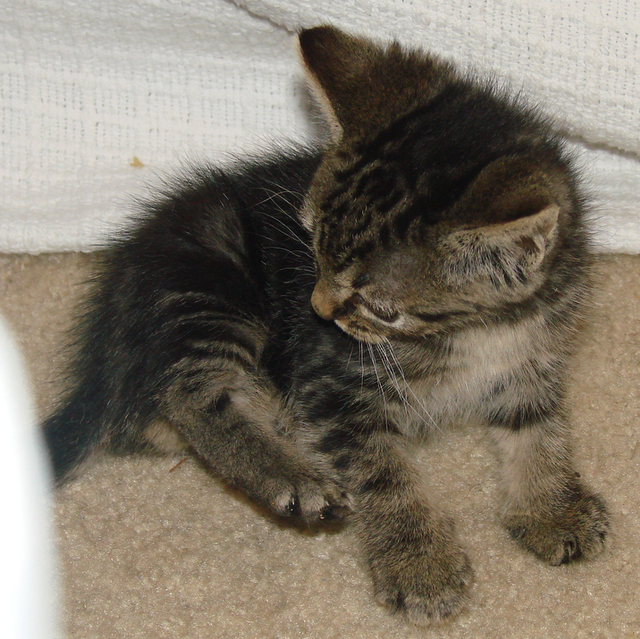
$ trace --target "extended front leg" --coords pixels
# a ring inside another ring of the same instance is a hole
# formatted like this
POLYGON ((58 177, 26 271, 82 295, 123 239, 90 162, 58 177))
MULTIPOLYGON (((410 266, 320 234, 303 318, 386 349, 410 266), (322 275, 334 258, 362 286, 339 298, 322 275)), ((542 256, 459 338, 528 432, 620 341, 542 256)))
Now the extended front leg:
POLYGON ((429 500, 423 480, 397 436, 382 432, 360 436, 356 434, 336 436, 335 431, 320 444, 327 450, 333 439, 342 443, 336 461, 342 468, 353 499, 353 520, 372 572, 377 602, 403 614, 415 624, 438 623, 460 612, 466 605, 473 574, 468 558, 456 538, 452 521, 429 500))
POLYGON ((263 376, 241 369, 235 362, 222 361, 207 367, 202 361, 197 368, 189 359, 175 368, 173 382, 164 394, 161 406, 163 416, 172 423, 181 435, 222 479, 280 516, 294 518, 308 525, 341 519, 348 510, 348 496, 331 477, 332 473, 317 463, 313 465, 287 435, 296 428, 295 420, 280 395, 263 376))
POLYGON ((495 418, 492 430, 501 457, 504 497, 503 520, 511 535, 527 549, 551 565, 558 565, 581 557, 589 559, 602 552, 609 525, 609 519, 602 499, 580 481, 580 477, 573 467, 567 433, 559 410, 543 417, 526 421, 520 420, 516 429, 513 423, 499 423, 495 418))

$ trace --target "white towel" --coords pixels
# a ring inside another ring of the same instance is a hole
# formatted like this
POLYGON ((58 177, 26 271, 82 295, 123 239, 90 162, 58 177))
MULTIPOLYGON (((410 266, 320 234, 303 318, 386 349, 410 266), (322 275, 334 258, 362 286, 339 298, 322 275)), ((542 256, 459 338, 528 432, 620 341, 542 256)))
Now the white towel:
POLYGON ((330 22, 352 31, 427 47, 464 65, 489 70, 546 107, 578 142, 596 201, 597 239, 601 250, 640 252, 640 140, 640 94, 639 87, 640 13, 635 0, 568 0, 562 4, 549 0, 449 0, 445 3, 391 0, 181 0, 85 0, 81 4, 70 0, 6 0, 0 20, 0 117, 3 125, 0 140, 0 251, 88 250, 101 242, 131 215, 130 196, 143 194, 186 162, 219 161, 284 140, 305 141, 315 134, 291 33, 304 26, 330 22))

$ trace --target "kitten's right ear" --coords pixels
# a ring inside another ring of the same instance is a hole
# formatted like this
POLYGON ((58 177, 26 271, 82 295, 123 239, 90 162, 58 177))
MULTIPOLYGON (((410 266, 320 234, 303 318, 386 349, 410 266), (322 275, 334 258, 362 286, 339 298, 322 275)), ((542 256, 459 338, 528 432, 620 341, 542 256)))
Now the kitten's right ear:
POLYGON ((435 58, 416 51, 404 50, 396 41, 382 47, 368 39, 350 35, 330 26, 322 26, 302 31, 299 37, 300 53, 314 88, 332 125, 334 140, 344 137, 358 137, 376 132, 433 95, 442 82, 454 76, 451 67, 435 58))

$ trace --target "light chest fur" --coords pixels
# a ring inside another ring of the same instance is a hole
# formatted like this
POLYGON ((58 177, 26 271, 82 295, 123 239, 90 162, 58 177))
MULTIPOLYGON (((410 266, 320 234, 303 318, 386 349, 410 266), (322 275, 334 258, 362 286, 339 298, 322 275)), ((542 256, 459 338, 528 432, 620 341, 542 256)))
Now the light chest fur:
POLYGON ((481 419, 486 405, 498 388, 514 407, 536 393, 531 378, 539 367, 553 367, 553 358, 547 346, 549 338, 548 332, 541 318, 531 318, 516 324, 491 327, 475 327, 459 332, 450 338, 449 353, 445 360, 424 375, 406 379, 396 375, 395 388, 405 390, 402 394, 407 401, 389 401, 388 408, 405 435, 414 438, 424 436, 434 428, 439 429, 472 419, 481 419))

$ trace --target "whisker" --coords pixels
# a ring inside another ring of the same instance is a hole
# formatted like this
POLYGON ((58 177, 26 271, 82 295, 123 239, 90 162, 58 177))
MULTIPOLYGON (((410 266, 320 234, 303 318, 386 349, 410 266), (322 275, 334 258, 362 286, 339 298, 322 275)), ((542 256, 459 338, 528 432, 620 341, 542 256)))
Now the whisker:
POLYGON ((420 417, 421 417, 410 403, 406 394, 401 388, 388 355, 385 351, 381 344, 376 344, 376 348, 380 355, 383 366, 387 374, 398 394, 405 412, 406 416, 408 420, 410 408, 420 417))
POLYGON ((401 365, 388 338, 385 338, 379 346, 382 348, 383 343, 387 350, 387 354, 392 361, 403 383, 406 392, 405 396, 408 400, 408 395, 412 395, 413 401, 408 403, 412 406, 414 411, 421 419, 425 419, 431 423, 439 432, 441 429, 426 407, 423 402, 416 394, 411 387, 407 380, 401 365), (421 415, 413 406, 414 401, 418 406, 423 411, 421 415))
POLYGON ((349 356, 347 362, 346 368, 349 369, 353 353, 354 349, 354 343, 352 343, 349 352, 349 356))
POLYGON ((362 341, 358 341, 359 349, 359 356, 361 371, 361 375, 360 396, 362 397, 364 393, 365 366, 364 365, 364 345, 362 341))
MULTIPOLYGON (((269 248, 271 250, 275 250, 290 254, 296 257, 303 257, 307 259, 307 254, 285 247, 281 246, 274 246, 269 248)), ((310 272, 316 272, 310 265, 306 264, 302 264, 297 268, 306 268, 310 272)))
MULTIPOLYGON (((271 181, 266 182, 277 188, 270 191, 270 195, 263 200, 257 203, 256 207, 280 197, 288 206, 297 210, 297 208, 294 203, 286 198, 285 195, 291 195, 296 199, 301 200, 302 198, 301 194, 289 189, 283 189, 277 182, 271 181)), ((291 213, 283 211, 289 215, 293 219, 295 216, 291 213)), ((269 193, 269 189, 263 189, 264 192, 269 193)))
POLYGON ((405 378, 404 373, 395 355, 389 344, 386 344, 390 351, 385 351, 382 344, 378 344, 378 348, 381 355, 387 362, 388 367, 387 371, 402 401, 406 416, 409 417, 409 411, 412 411, 421 421, 425 421, 425 416, 438 428, 434 421, 429 414, 426 408, 415 395, 405 378), (410 392, 414 400, 422 410, 422 413, 415 408, 414 403, 409 397, 410 392), (399 373, 404 385, 404 389, 400 387, 396 370, 399 373), (394 364, 396 369, 394 371, 394 364))
POLYGON ((378 387, 382 396, 385 419, 387 419, 388 416, 387 401, 382 382, 377 369, 375 357, 373 348, 371 343, 366 343, 369 353, 378 387))
POLYGON ((268 213, 262 213, 264 218, 263 223, 277 232, 281 233, 300 245, 301 254, 314 258, 314 255, 312 250, 304 239, 297 235, 293 229, 292 229, 276 216, 268 213), (271 223, 276 221, 278 225, 271 223))

